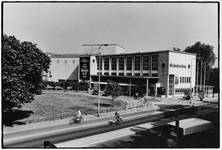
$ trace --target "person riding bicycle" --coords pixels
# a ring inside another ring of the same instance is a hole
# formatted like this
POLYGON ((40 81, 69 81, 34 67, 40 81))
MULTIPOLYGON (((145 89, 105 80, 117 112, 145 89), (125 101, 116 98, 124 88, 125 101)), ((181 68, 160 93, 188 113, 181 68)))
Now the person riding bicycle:
POLYGON ((120 117, 120 115, 118 111, 116 111, 114 117, 114 119, 117 123, 119 121, 120 117))
POLYGON ((80 110, 78 108, 77 114, 76 117, 75 115, 76 119, 83 119, 82 115, 80 110))

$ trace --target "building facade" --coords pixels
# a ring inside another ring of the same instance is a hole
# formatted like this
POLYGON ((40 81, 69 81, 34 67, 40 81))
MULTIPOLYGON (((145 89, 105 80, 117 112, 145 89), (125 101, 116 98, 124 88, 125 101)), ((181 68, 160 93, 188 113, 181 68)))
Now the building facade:
POLYGON ((83 47, 83 54, 49 54, 51 61, 49 72, 44 76, 44 80, 57 82, 62 81, 69 81, 73 82, 78 81, 84 81, 89 82, 92 88, 98 85, 100 79, 101 90, 104 90, 108 80, 118 82, 121 87, 122 94, 131 95, 135 94, 135 86, 140 87, 140 88, 144 94, 151 94, 169 97, 184 95, 184 92, 195 87, 196 67, 196 54, 177 51, 163 50, 159 51, 155 51, 132 53, 126 53, 124 48, 116 44, 85 44, 83 47))
MULTIPOLYGON (((102 49, 97 49, 97 53, 96 51, 92 54, 87 53, 87 55, 81 55, 79 59, 89 63, 80 65, 79 71, 80 75, 79 81, 89 81, 93 89, 94 85, 98 85, 99 77, 100 79, 101 90, 103 90, 108 80, 118 82, 121 87, 123 94, 132 95, 135 93, 135 85, 142 87, 143 93, 162 95, 169 97, 183 95, 185 91, 191 89, 193 90, 195 85, 196 55, 197 54, 174 51, 167 50, 138 53, 119 53, 115 50, 113 54, 106 54, 102 53, 102 49), (87 78, 84 78, 81 73, 88 74, 87 78), (85 71, 82 69, 85 65, 85 71), (97 55, 100 54, 99 50, 101 51, 101 55, 97 55)), ((104 50, 107 47, 103 47, 104 50)))
POLYGON ((61 81, 66 81, 73 82, 78 81, 78 74, 79 58, 79 54, 52 54, 48 53, 49 58, 50 56, 51 62, 50 67, 48 73, 43 75, 43 80, 58 82, 61 81))

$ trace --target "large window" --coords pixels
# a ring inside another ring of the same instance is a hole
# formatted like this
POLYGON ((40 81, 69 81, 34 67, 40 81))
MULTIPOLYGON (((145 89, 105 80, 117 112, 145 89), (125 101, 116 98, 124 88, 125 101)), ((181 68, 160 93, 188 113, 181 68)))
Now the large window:
POLYGON ((146 71, 144 70, 149 70, 149 55, 144 55, 143 58, 143 70, 146 71))
POLYGON ((112 70, 116 70, 117 63, 116 59, 117 61, 116 57, 112 57, 111 60, 112 64, 111 62, 111 68, 112 70))
POLYGON ((124 57, 119 57, 119 70, 124 70, 124 57))
POLYGON ((173 75, 169 75, 169 95, 173 95, 174 83, 174 76, 173 75))
POLYGON ((156 54, 154 55, 152 55, 152 70, 158 70, 158 55, 156 54))
POLYGON ((132 70, 132 58, 133 57, 129 56, 127 58, 127 70, 132 70))
POLYGON ((98 70, 102 70, 102 58, 101 57, 97 57, 97 68, 98 70))
POLYGON ((109 70, 109 58, 105 58, 104 61, 104 70, 109 70))
POLYGON ((135 70, 140 70, 140 56, 135 56, 134 65, 135 69, 134 67, 135 70))

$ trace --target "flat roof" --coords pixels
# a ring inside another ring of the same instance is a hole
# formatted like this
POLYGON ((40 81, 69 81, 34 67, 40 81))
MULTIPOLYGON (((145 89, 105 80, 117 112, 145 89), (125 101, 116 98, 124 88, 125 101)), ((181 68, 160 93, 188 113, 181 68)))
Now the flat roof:
MULTIPOLYGON (((106 44, 84 44, 81 46, 97 46, 104 45, 106 44)), ((112 46, 113 45, 118 46, 124 49, 125 49, 125 48, 117 44, 108 44, 108 46, 112 46)))
POLYGON ((181 51, 177 51, 165 50, 158 50, 154 51, 150 51, 142 52, 126 53, 115 54, 101 55, 102 56, 115 56, 119 55, 117 56, 122 55, 134 55, 139 54, 137 55, 143 54, 154 53, 169 52, 176 53, 185 54, 194 55, 198 55, 195 53, 190 53, 181 51))
MULTIPOLYGON (((154 51, 150 51, 142 52, 126 53, 113 54, 109 54, 101 55, 102 56, 118 56, 131 55, 135 55, 154 53, 168 52, 175 53, 185 54, 192 55, 198 55, 195 53, 189 53, 181 51, 177 51, 165 50, 158 50, 154 51)), ((50 58, 76 58, 80 57, 93 56, 98 56, 98 54, 56 54, 48 53, 50 56, 50 58)), ((99 44, 90 44, 93 45, 101 45, 99 44)), ((118 44, 114 44, 112 45, 116 45, 118 44)), ((88 45, 90 45, 89 43, 88 45)))
POLYGON ((52 54, 51 53, 50 58, 77 58, 82 54, 52 54))

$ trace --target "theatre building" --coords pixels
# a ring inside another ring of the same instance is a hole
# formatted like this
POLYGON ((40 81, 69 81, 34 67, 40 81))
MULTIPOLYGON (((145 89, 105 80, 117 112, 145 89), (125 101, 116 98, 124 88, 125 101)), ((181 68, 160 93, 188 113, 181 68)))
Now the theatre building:
POLYGON ((50 67, 48 71, 48 73, 44 73, 43 76, 43 80, 47 81, 62 82, 70 82, 72 83, 78 81, 78 76, 79 58, 79 54, 57 54, 47 53, 51 60, 50 67))
POLYGON ((165 50, 156 51, 152 51, 133 53, 126 53, 124 48, 116 44, 102 45, 89 44, 87 45, 83 45, 83 51, 84 55, 79 56, 79 81, 85 81, 89 82, 92 88, 98 84, 99 78, 100 80, 101 90, 104 90, 106 84, 108 80, 118 82, 121 87, 122 94, 131 95, 135 94, 135 86, 138 86, 142 89, 143 93, 148 93, 150 94, 155 93, 160 96, 172 97, 173 96, 180 96, 184 94, 184 91, 191 89, 191 87, 193 91, 195 85, 196 63, 196 54, 177 51, 165 50))

